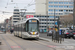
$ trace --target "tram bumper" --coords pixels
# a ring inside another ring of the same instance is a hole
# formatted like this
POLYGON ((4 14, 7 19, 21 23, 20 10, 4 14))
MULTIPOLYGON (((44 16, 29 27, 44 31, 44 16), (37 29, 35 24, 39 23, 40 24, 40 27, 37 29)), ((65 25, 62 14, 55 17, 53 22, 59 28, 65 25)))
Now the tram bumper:
POLYGON ((40 35, 29 35, 28 38, 35 38, 35 39, 40 37, 38 36, 40 35))

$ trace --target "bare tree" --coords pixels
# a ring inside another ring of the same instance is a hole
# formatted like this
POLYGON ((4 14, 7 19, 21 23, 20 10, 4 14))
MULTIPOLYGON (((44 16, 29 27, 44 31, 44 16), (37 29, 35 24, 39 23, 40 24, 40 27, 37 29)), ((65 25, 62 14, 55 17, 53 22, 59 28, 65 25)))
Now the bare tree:
POLYGON ((68 14, 70 15, 65 15, 60 17, 61 25, 62 23, 63 27, 68 27, 72 25, 73 25, 73 14, 68 14))

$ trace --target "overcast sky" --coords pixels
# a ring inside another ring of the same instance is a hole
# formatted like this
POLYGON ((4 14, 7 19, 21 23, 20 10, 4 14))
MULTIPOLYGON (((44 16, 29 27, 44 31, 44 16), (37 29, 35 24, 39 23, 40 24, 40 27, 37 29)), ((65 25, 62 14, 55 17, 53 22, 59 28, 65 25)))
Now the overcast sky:
POLYGON ((35 0, 0 0, 0 23, 4 21, 4 19, 11 17, 13 14, 14 13, 2 13, 2 11, 11 12, 13 12, 13 9, 17 7, 17 8, 21 9, 26 8, 27 10, 28 11, 33 12, 34 11, 35 13, 35 4, 35 0), (30 6, 27 5, 30 4, 34 4, 34 5, 30 6), (14 2, 11 2, 12 1, 14 2))

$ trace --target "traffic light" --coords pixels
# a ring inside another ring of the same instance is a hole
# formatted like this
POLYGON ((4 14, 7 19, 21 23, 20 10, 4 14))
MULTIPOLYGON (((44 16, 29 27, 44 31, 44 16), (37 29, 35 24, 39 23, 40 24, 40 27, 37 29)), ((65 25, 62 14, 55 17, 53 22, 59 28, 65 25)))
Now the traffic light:
POLYGON ((55 31, 58 31, 58 28, 55 24, 55 31))

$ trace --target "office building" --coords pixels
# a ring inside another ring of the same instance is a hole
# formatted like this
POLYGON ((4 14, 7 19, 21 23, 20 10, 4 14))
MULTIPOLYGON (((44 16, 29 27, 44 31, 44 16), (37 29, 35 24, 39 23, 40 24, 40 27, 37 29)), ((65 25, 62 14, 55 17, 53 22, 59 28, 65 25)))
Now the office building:
POLYGON ((47 26, 48 27, 52 28, 54 25, 54 16, 57 20, 58 17, 69 14, 73 13, 73 0, 36 0, 36 14, 38 15, 42 15, 42 17, 38 16, 40 17, 40 21, 42 21, 40 23, 41 27, 40 25, 41 29, 45 29, 47 30, 47 26), (48 25, 45 23, 47 23, 46 20, 48 20, 48 25), (44 21, 45 24, 43 24, 44 21), (44 15, 45 15, 45 16, 44 17, 44 15), (44 27, 45 27, 46 28, 44 28, 44 27))

